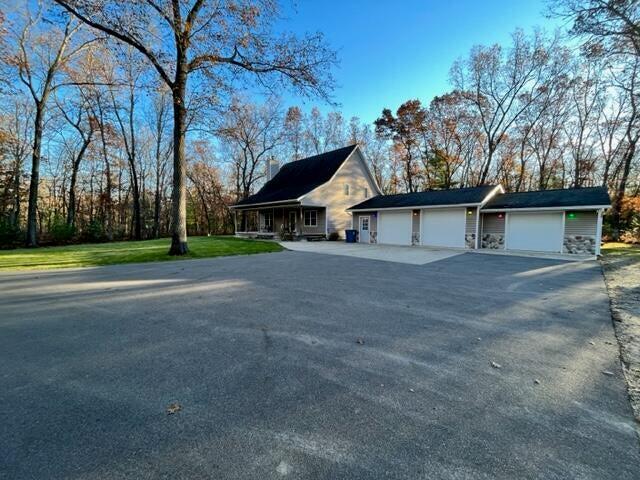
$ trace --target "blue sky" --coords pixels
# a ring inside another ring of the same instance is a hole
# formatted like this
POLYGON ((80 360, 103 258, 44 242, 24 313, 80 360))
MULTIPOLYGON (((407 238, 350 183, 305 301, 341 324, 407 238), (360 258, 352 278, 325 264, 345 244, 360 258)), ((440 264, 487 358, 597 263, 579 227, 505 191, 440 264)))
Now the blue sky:
MULTIPOLYGON (((373 121, 385 106, 394 110, 405 100, 417 97, 427 104, 433 96, 443 93, 449 89, 448 76, 451 64, 458 58, 467 54, 472 46, 478 44, 509 43, 510 34, 519 27, 529 32, 537 25, 551 32, 560 25, 558 21, 545 18, 546 0, 301 0, 297 1, 297 12, 289 13, 285 28, 296 33, 322 31, 333 48, 337 49, 341 64, 334 72, 339 86, 335 92, 335 100, 341 104, 339 108, 347 119, 355 115, 367 122, 373 121)), ((296 103, 309 107, 319 101, 306 101, 290 96, 285 99, 287 104, 296 103)), ((324 112, 332 107, 319 105, 324 112)))

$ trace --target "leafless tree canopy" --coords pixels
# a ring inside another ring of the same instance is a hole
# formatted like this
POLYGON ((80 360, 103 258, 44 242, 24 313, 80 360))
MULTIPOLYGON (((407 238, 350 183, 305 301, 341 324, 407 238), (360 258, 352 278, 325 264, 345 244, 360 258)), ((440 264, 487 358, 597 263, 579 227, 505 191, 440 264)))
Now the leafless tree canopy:
POLYGON ((632 239, 640 236, 640 187, 638 85, 639 66, 638 2, 630 0, 551 1, 549 11, 566 19, 570 36, 517 30, 504 45, 477 45, 450 67, 450 88, 432 99, 408 98, 399 105, 379 105, 380 117, 368 122, 345 116, 325 101, 305 106, 287 104, 280 93, 285 86, 317 100, 329 99, 335 84, 330 71, 337 58, 319 33, 300 37, 278 33, 279 5, 273 0, 204 1, 152 0, 42 0, 0 13, 0 66, 4 83, 0 84, 0 244, 5 246, 122 239, 172 237, 172 254, 187 252, 187 234, 232 233, 228 205, 257 191, 266 180, 266 163, 272 158, 284 163, 354 143, 361 145, 380 186, 387 193, 461 187, 500 182, 509 191, 605 185, 610 190, 614 206, 605 221, 608 235, 632 239))

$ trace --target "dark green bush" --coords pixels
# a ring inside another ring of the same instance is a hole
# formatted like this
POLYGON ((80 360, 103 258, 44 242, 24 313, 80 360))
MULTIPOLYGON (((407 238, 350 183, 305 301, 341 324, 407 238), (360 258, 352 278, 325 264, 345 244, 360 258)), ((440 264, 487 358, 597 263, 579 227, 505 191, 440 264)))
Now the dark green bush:
POLYGON ((93 243, 97 243, 105 241, 106 239, 104 228, 104 225, 98 220, 94 219, 85 226, 82 233, 82 237, 83 241, 93 243))
POLYGON ((64 218, 60 216, 57 216, 52 220, 49 231, 51 239, 53 243, 58 245, 71 243, 75 235, 76 231, 75 227, 67 224, 64 218))
POLYGON ((329 234, 328 239, 330 241, 338 241, 340 238, 340 236, 338 232, 334 231, 329 234))
POLYGON ((23 234, 19 226, 12 223, 8 218, 4 217, 0 217, 0 249, 6 249, 15 248, 21 244, 23 240, 23 234))

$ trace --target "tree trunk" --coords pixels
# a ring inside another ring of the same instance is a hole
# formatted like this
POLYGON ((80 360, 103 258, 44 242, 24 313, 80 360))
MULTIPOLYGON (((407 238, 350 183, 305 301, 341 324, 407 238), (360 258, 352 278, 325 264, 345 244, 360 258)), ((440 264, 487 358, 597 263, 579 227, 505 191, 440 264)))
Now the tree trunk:
POLYGON ((32 165, 29 191, 27 224, 26 243, 26 247, 37 247, 37 207, 39 184, 39 171, 41 155, 41 144, 43 131, 44 107, 46 100, 44 97, 36 105, 32 159, 32 165))
POLYGON ((137 177, 137 173, 133 165, 131 169, 132 183, 133 207, 133 236, 135 240, 142 240, 142 228, 141 209, 140 190, 137 177))
POLYGON ((154 221, 153 234, 154 238, 159 238, 160 234, 160 217, 161 209, 160 184, 159 171, 156 180, 155 194, 154 203, 154 221))
POLYGON ((113 241, 113 234, 112 221, 113 219, 111 193, 112 189, 112 184, 110 166, 107 148, 103 115, 101 103, 98 103, 100 118, 99 125, 101 140, 102 153, 105 165, 105 170, 106 184, 104 197, 103 201, 104 205, 103 209, 104 213, 104 223, 105 235, 108 241, 113 241))
POLYGON ((631 167, 632 161, 635 155, 637 139, 630 142, 630 143, 625 156, 624 161, 623 169, 620 182, 616 192, 612 207, 612 226, 613 240, 619 241, 621 222, 621 214, 622 204, 626 191, 626 187, 631 167))
POLYGON ((14 204, 13 215, 11 219, 13 227, 19 227, 20 223, 21 208, 20 189, 21 172, 22 168, 21 161, 16 161, 16 169, 14 175, 14 204))
POLYGON ((67 213, 67 225, 71 227, 75 226, 76 204, 76 196, 75 189, 77 181, 77 175, 80 164, 90 142, 91 141, 92 131, 89 131, 88 135, 85 139, 77 156, 72 165, 72 171, 69 189, 69 201, 67 213))
POLYGON ((69 190, 69 196, 67 212, 67 225, 73 228, 75 220, 76 201, 75 192, 75 187, 77 179, 77 168, 74 164, 71 176, 69 190))
POLYGON ((169 255, 185 255, 188 251, 186 221, 186 187, 185 183, 186 171, 185 144, 186 110, 185 105, 186 77, 185 66, 178 65, 179 70, 176 76, 176 82, 172 90, 173 98, 173 111, 174 115, 173 138, 174 149, 173 154, 173 181, 172 204, 172 220, 171 224, 172 240, 169 255))

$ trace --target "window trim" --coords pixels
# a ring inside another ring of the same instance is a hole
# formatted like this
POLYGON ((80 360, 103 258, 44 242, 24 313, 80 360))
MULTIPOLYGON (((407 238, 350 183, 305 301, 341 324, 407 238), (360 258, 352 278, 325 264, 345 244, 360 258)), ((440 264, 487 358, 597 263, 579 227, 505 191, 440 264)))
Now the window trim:
POLYGON ((305 227, 317 227, 318 225, 318 219, 317 210, 304 210, 303 219, 303 223, 305 227), (314 222, 313 223, 311 222, 312 218, 311 213, 315 213, 313 218, 314 222), (307 213, 309 213, 309 223, 307 223, 307 213))

